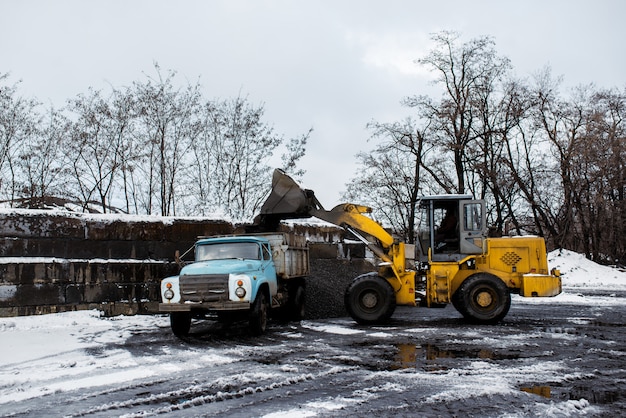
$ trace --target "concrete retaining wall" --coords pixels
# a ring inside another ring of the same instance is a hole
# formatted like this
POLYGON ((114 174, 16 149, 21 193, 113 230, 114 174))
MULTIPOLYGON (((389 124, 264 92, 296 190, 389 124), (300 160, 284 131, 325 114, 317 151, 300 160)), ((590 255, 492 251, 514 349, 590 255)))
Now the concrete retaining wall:
MULTIPOLYGON (((173 259, 177 250, 183 253, 191 247, 198 236, 221 235, 240 232, 241 228, 225 221, 196 218, 177 218, 81 214, 47 211, 3 210, 0 214, 0 316, 27 315, 85 309, 99 309, 108 315, 146 313, 156 313, 159 300, 159 283, 162 278, 178 273, 179 267, 173 259)), ((364 245, 342 243, 344 237, 341 229, 327 226, 283 225, 282 228, 307 236, 310 247, 312 275, 309 280, 307 297, 308 317, 315 318, 345 314, 343 306, 343 293, 347 284, 357 275, 373 269, 365 259, 364 245)))

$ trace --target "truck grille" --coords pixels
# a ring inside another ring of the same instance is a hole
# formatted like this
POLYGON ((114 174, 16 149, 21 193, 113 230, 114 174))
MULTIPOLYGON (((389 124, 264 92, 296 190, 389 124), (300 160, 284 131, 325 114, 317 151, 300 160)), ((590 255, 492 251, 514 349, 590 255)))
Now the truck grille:
POLYGON ((223 274, 221 275, 182 275, 179 282, 182 301, 201 302, 216 302, 229 300, 228 289, 228 275, 223 274))

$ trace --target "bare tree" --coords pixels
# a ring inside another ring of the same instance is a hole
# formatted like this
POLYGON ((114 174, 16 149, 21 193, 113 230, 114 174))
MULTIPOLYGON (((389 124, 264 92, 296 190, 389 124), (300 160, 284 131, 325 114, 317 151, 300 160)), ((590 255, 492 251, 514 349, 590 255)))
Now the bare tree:
POLYGON ((188 208, 192 213, 207 214, 221 213, 233 219, 242 220, 252 219, 266 195, 271 183, 271 163, 275 151, 283 147, 284 151, 281 156, 283 169, 296 177, 303 174, 303 170, 298 170, 298 162, 305 155, 307 142, 312 129, 302 136, 290 139, 286 145, 283 137, 275 134, 273 129, 263 119, 264 109, 262 105, 257 107, 250 104, 247 99, 239 97, 234 99, 218 100, 205 103, 200 137, 191 144, 192 156, 189 173, 190 178, 189 185, 188 208))
POLYGON ((111 99, 102 97, 102 92, 90 89, 88 95, 80 95, 75 99, 68 101, 68 109, 75 114, 75 120, 71 129, 71 141, 67 143, 68 150, 67 154, 70 159, 77 195, 86 210, 91 201, 96 199, 103 211, 107 211, 121 165, 121 155, 125 152, 122 147, 124 144, 123 140, 129 121, 129 115, 124 113, 120 114, 112 105, 111 99))
POLYGON ((16 163, 19 170, 20 196, 28 201, 28 207, 40 207, 45 204, 47 198, 64 194, 66 192, 65 187, 69 175, 66 165, 67 160, 63 152, 64 135, 67 129, 68 121, 62 113, 50 107, 46 118, 42 118, 38 132, 26 141, 22 141, 16 163))
POLYGON ((147 184, 144 197, 143 207, 148 214, 157 209, 164 216, 177 214, 177 196, 184 183, 179 182, 180 170, 186 166, 186 161, 192 142, 200 136, 201 122, 201 96, 199 83, 191 84, 179 88, 174 85, 175 71, 168 71, 164 76, 156 63, 157 78, 148 77, 144 83, 135 83, 134 87, 138 108, 138 135, 144 138, 142 147, 145 151, 141 167, 147 184))
POLYGON ((304 175, 305 171, 297 167, 300 159, 306 155, 306 146, 312 132, 314 131, 311 127, 307 133, 295 138, 290 139, 288 143, 285 147, 286 148, 285 152, 281 155, 282 169, 296 179, 304 175))
POLYGON ((602 184, 607 185, 603 192, 605 205, 600 206, 604 211, 604 215, 597 223, 602 226, 598 232, 600 245, 597 252, 607 254, 607 261, 612 263, 617 262, 626 265, 626 215, 626 91, 606 90, 597 92, 594 98, 598 115, 603 117, 593 118, 590 128, 590 132, 597 132, 603 139, 603 148, 605 152, 598 155, 602 164, 599 171, 603 174, 602 184))
POLYGON ((452 154, 456 179, 456 192, 465 194, 468 159, 468 146, 482 134, 479 115, 475 104, 480 96, 484 97, 492 92, 497 81, 510 67, 509 60, 498 55, 495 50, 493 40, 489 37, 480 37, 458 46, 459 33, 444 31, 432 36, 437 46, 428 54, 416 62, 437 72, 436 82, 443 87, 444 93, 440 103, 423 96, 413 96, 405 99, 405 105, 428 110, 428 118, 437 123, 438 140, 442 147, 452 154))
POLYGON ((217 146, 221 134, 220 126, 217 117, 219 113, 215 107, 214 102, 206 102, 203 107, 201 117, 201 127, 200 134, 197 139, 191 143, 191 154, 189 175, 190 177, 188 192, 186 202, 188 212, 200 215, 205 215, 217 213, 218 209, 213 205, 212 196, 217 192, 213 189, 216 187, 215 176, 217 156, 217 146))
POLYGON ((251 105, 245 98, 238 98, 216 102, 211 118, 214 122, 215 179, 213 191, 213 201, 219 207, 224 209, 228 215, 237 220, 251 218, 260 207, 271 182, 271 170, 268 164, 275 151, 282 143, 283 139, 275 134, 273 128, 263 121, 264 107, 251 105))
POLYGON ((18 197, 20 181, 17 171, 16 163, 19 156, 18 154, 21 146, 37 136, 40 122, 40 116, 37 112, 38 102, 18 96, 17 84, 6 85, 9 75, 0 73, 0 194, 12 203, 18 197))
POLYGON ((432 132, 428 123, 422 127, 417 127, 414 121, 409 118, 402 122, 392 123, 382 123, 372 122, 368 126, 373 132, 372 138, 380 141, 371 153, 362 152, 356 155, 362 168, 350 182, 345 195, 345 199, 360 201, 372 206, 375 215, 385 224, 389 225, 409 243, 414 243, 416 227, 415 223, 420 197, 424 192, 421 184, 423 179, 422 168, 429 165, 425 163, 427 153, 432 147, 428 140, 432 132))
POLYGON ((572 233, 566 239, 566 244, 571 248, 583 252, 590 258, 597 261, 610 261, 624 258, 624 203, 623 196, 626 183, 624 176, 625 134, 623 119, 626 100, 619 92, 607 90, 599 91, 592 85, 577 87, 570 105, 575 116, 573 125, 581 129, 573 130, 569 136, 572 152, 569 183, 574 191, 571 199, 573 206, 568 218, 573 222, 572 233))
POLYGON ((469 185, 474 195, 487 200, 490 205, 488 212, 491 216, 492 233, 500 235, 505 232, 505 224, 512 223, 520 234, 522 229, 520 222, 517 218, 516 211, 519 207, 520 185, 516 182, 516 178, 520 155, 514 143, 524 137, 523 124, 530 116, 533 103, 527 87, 519 80, 506 80, 499 75, 491 80, 486 80, 482 89, 477 89, 474 104, 476 116, 475 133, 477 138, 468 148, 470 174, 476 177, 469 185))

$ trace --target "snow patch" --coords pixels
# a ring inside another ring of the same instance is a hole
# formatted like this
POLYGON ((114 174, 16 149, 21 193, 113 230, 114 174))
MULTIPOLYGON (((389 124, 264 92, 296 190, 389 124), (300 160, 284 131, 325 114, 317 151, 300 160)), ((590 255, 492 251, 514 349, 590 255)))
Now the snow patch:
POLYGON ((342 335, 350 335, 363 333, 366 331, 336 325, 328 324, 330 325, 325 324, 321 325, 308 322, 305 321, 301 324, 303 328, 306 328, 314 331, 342 335))
POLYGON ((562 283, 564 287, 581 288, 597 288, 626 290, 626 272, 620 269, 608 266, 602 266, 586 258, 582 255, 565 249, 553 250, 548 255, 548 263, 551 268, 556 268, 560 270, 562 275, 562 283))

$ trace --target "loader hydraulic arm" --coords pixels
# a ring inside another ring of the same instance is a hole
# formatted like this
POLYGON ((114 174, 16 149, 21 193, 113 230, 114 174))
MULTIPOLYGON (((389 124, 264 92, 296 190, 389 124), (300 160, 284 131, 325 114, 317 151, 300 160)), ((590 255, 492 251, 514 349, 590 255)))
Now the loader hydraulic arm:
POLYGON ((341 227, 348 231, 363 242, 383 262, 378 265, 380 277, 386 279, 393 289, 396 303, 415 306, 415 272, 406 269, 406 254, 404 242, 398 242, 378 223, 364 214, 371 213, 371 208, 365 206, 348 203, 339 204, 331 210, 325 210, 316 197, 312 190, 303 189, 290 177, 281 170, 277 169, 273 173, 272 186, 269 194, 253 224, 248 228, 248 232, 269 231, 276 231, 281 220, 302 218, 315 217, 341 227), (367 238, 372 236, 374 240, 367 238))
POLYGON ((280 221, 284 219, 315 217, 341 227, 349 231, 362 241, 380 258, 386 262, 393 262, 389 252, 394 243, 393 237, 379 224, 363 214, 372 212, 371 208, 365 206, 348 203, 338 205, 329 211, 324 209, 315 196, 313 190, 302 189, 294 180, 281 170, 277 169, 273 172, 272 185, 269 196, 264 203, 253 225, 249 228, 249 232, 276 230, 280 221), (361 233, 376 238, 380 244, 372 243, 364 238, 361 233))
POLYGON ((362 213, 371 213, 371 208, 364 206, 346 203, 335 206, 332 210, 328 211, 320 207, 310 210, 310 215, 339 226, 347 230, 361 240, 382 260, 388 262, 394 261, 389 256, 386 251, 393 245, 394 241, 392 236, 379 224, 362 213), (380 246, 366 240, 360 233, 373 236, 380 242, 380 246))

